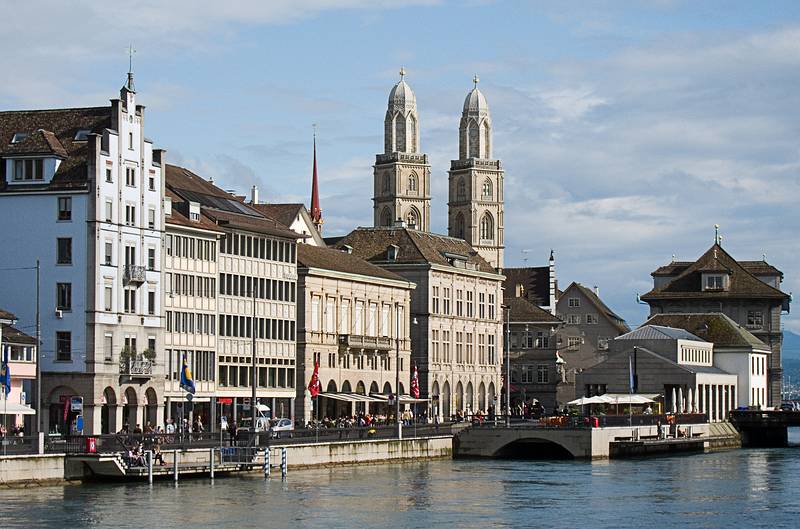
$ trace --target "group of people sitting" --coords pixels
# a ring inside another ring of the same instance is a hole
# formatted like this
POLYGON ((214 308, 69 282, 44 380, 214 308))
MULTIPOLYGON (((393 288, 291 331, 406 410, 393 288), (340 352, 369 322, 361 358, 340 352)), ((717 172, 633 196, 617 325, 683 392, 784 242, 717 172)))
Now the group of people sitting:
POLYGON ((147 467, 146 451, 152 451, 153 465, 166 466, 161 449, 162 441, 160 437, 143 438, 143 440, 137 441, 130 446, 125 457, 128 467, 147 467))

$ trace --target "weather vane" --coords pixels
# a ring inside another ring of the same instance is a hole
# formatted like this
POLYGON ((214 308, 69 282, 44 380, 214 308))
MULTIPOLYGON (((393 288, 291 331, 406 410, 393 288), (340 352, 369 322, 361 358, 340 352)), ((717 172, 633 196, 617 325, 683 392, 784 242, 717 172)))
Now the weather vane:
POLYGON ((399 73, 400 75, 401 81, 403 80, 405 75, 406 75, 406 71, 404 67, 401 66, 399 73))

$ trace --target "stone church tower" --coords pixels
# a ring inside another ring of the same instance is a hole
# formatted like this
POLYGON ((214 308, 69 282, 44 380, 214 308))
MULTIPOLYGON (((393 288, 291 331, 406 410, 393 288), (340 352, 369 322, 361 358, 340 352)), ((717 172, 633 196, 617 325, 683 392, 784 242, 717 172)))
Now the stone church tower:
POLYGON ((492 123, 486 98, 477 87, 479 79, 475 76, 473 90, 469 92, 464 103, 459 130, 459 160, 452 160, 449 174, 448 231, 450 236, 465 239, 495 268, 502 270, 504 263, 503 184, 504 174, 499 160, 492 159, 492 123))
POLYGON ((430 168, 427 155, 419 153, 419 122, 417 112, 415 94, 404 80, 405 72, 402 68, 400 72, 401 80, 391 89, 385 120, 385 145, 384 154, 377 155, 374 167, 374 226, 391 226, 400 219, 409 227, 424 231, 430 230, 430 168))

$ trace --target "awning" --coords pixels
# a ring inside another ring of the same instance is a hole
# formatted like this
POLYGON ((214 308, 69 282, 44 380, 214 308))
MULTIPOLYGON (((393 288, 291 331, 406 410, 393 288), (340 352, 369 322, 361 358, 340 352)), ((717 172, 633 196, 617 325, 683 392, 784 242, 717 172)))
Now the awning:
POLYGON ((14 403, 5 403, 0 406, 0 415, 35 415, 36 411, 29 407, 20 404, 14 403))
MULTIPOLYGON (((428 403, 430 399, 414 398, 409 395, 400 395, 400 403, 403 404, 428 403)), ((387 402, 390 395, 380 394, 373 394, 372 397, 382 402, 387 402)))
POLYGON ((332 399, 337 400, 349 402, 380 402, 380 400, 370 396, 354 393, 349 393, 321 392, 318 396, 332 399))
POLYGON ((580 406, 594 404, 609 404, 613 405, 622 404, 646 404, 654 402, 654 399, 660 395, 657 394, 605 394, 591 397, 584 397, 568 402, 568 405, 580 406))

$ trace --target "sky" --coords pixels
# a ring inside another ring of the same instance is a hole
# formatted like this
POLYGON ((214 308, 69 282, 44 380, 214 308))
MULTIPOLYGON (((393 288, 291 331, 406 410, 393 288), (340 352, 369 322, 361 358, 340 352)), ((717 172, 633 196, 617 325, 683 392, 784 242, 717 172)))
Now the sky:
MULTIPOLYGON (((458 152, 458 121, 475 73, 491 109, 494 131, 493 151, 505 168, 506 266, 544 266, 552 247, 562 289, 572 281, 599 287, 601 297, 633 326, 645 320, 648 307, 636 304, 636 295, 652 288, 651 271, 673 259, 694 260, 713 244, 714 224, 720 224, 724 248, 739 260, 766 259, 785 273, 783 291, 800 293, 800 212, 800 1, 555 1, 429 0, 157 0, 116 2, 0 0, 0 72, 0 110, 103 105, 118 94, 128 71, 128 45, 134 46, 133 65, 138 102, 146 106, 146 135, 167 152, 167 160, 213 179, 219 186, 244 193, 257 184, 263 201, 310 201, 313 123, 318 125, 318 160, 325 235, 343 235, 357 226, 372 226, 372 164, 383 147, 383 120, 389 92, 402 65, 417 98, 422 151, 430 155, 433 231, 447 233, 447 168, 458 152)), ((785 327, 800 333, 800 316, 784 316, 785 327)))

